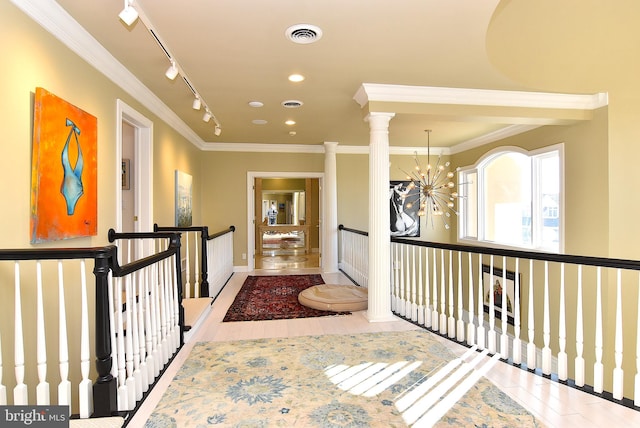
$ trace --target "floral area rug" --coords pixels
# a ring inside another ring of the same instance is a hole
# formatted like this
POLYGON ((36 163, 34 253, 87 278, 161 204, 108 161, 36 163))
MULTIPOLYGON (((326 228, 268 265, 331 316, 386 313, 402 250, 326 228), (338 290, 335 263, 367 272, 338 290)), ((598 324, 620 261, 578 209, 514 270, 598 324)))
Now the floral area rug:
POLYGON ((239 321, 251 321, 302 318, 344 314, 349 314, 349 312, 343 312, 339 313, 314 309, 301 305, 298 301, 298 294, 305 289, 315 285, 324 283, 321 275, 317 274, 310 275, 286 275, 264 276, 248 276, 225 316, 222 322, 239 321))
MULTIPOLYGON (((457 376, 460 370, 448 370, 456 361, 455 355, 426 331, 370 333, 353 335, 330 335, 228 342, 198 342, 146 423, 146 428, 169 427, 316 427, 320 428, 428 426, 447 427, 537 427, 543 426, 529 412, 483 377, 462 388, 478 371, 474 369, 464 377, 457 376), (444 408, 443 416, 432 419, 444 408)), ((470 361, 482 357, 478 352, 468 351, 470 361)), ((470 364, 464 363, 457 368, 464 368, 470 364)))

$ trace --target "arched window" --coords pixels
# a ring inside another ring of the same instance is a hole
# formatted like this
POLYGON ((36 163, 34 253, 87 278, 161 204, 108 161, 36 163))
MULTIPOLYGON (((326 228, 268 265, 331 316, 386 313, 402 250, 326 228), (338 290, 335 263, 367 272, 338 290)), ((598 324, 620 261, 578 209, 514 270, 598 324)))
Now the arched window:
POLYGON ((475 241, 488 244, 553 252, 561 252, 563 248, 563 181, 562 176, 563 154, 562 144, 530 152, 517 148, 502 148, 492 151, 483 157, 475 166, 459 169, 459 192, 461 196, 460 213, 458 220, 458 238, 462 241, 475 241))

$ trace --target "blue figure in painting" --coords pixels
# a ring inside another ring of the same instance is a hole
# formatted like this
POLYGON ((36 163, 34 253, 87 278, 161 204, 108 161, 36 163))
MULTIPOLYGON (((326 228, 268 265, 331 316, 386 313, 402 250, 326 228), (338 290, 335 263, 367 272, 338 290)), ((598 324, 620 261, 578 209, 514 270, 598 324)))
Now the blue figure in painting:
POLYGON ((64 177, 60 190, 66 202, 67 210, 67 215, 73 215, 75 210, 76 204, 78 200, 83 194, 83 186, 81 178, 84 164, 81 148, 78 137, 81 131, 74 122, 67 118, 66 121, 66 126, 70 126, 71 128, 61 155, 61 159, 64 173, 64 177), (72 134, 75 138, 78 153, 75 167, 72 168, 69 158, 69 146, 72 134))

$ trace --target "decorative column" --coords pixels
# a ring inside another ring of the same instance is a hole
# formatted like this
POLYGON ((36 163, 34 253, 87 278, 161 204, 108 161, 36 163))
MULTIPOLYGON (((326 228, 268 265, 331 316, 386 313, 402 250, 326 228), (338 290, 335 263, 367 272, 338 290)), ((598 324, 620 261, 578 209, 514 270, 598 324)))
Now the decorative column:
POLYGON ((324 142, 325 152, 324 175, 323 191, 324 195, 323 201, 324 205, 324 214, 322 256, 322 268, 325 273, 338 272, 338 235, 337 212, 337 181, 336 152, 337 142, 324 142))
POLYGON ((376 322, 387 321, 395 319, 391 311, 390 282, 390 253, 391 243, 390 239, 389 188, 389 139, 388 130, 390 120, 396 115, 392 113, 382 113, 370 112, 366 119, 369 123, 370 129, 369 164, 369 262, 368 279, 368 306, 367 317, 370 322, 376 322))

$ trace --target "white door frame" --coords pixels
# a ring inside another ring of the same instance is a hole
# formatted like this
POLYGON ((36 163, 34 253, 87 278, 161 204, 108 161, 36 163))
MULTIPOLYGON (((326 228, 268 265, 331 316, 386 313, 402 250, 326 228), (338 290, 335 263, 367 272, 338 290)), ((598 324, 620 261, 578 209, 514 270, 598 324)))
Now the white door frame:
MULTIPOLYGON (((116 154, 115 158, 116 164, 116 181, 115 185, 116 193, 116 231, 120 232, 122 228, 122 199, 121 176, 122 167, 121 163, 122 155, 122 123, 126 122, 135 128, 135 162, 133 168, 135 188, 134 203, 134 211, 137 218, 135 222, 135 232, 148 232, 153 231, 153 129, 153 122, 119 99, 116 99, 117 114, 116 121, 116 154)), ((151 255, 152 248, 144 248, 142 256, 151 255)))
POLYGON ((319 178, 319 217, 320 229, 319 233, 320 239, 320 254, 322 254, 322 248, 324 245, 323 238, 325 235, 324 214, 323 209, 324 205, 323 196, 323 187, 324 173, 312 172, 267 172, 247 171, 247 267, 250 272, 255 266, 255 260, 254 256, 255 250, 255 226, 254 222, 255 210, 255 178, 319 178))

